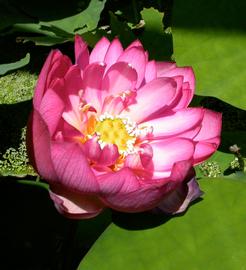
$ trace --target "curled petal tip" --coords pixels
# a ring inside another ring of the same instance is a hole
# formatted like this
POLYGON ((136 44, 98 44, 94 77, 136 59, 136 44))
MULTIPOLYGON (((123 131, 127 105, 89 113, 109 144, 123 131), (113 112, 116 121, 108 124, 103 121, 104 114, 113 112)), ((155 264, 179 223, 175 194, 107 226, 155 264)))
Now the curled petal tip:
POLYGON ((169 214, 178 214, 183 212, 186 210, 190 203, 201 197, 204 193, 201 191, 197 181, 196 180, 194 176, 192 179, 187 182, 184 182, 181 184, 173 191, 166 197, 163 200, 157 207, 154 211, 155 212, 161 212, 159 211, 169 214))

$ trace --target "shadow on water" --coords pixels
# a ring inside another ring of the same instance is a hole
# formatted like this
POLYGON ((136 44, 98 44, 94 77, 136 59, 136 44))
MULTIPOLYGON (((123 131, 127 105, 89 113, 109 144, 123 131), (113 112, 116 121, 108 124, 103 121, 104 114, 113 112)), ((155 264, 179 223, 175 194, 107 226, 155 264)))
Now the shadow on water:
POLYGON ((192 202, 186 210, 185 212, 179 214, 173 215, 164 214, 163 212, 157 209, 154 209, 150 211, 139 213, 124 213, 116 211, 112 211, 112 222, 116 224, 118 226, 127 230, 144 230, 154 228, 160 226, 173 219, 180 217, 184 215, 188 209, 188 208, 197 203, 199 203, 203 200, 202 198, 198 198, 198 199, 192 202))
POLYGON ((2 206, 0 226, 0 250, 1 254, 0 269, 9 270, 75 270, 83 257, 88 251, 91 246, 105 229, 111 221, 110 213, 106 211, 94 219, 77 221, 64 218, 57 212, 48 194, 47 190, 38 186, 17 183, 13 180, 0 178, 0 201, 2 206))
POLYGON ((161 225, 165 223, 169 220, 170 220, 171 216, 164 215, 152 213, 151 212, 135 213, 123 213, 115 211, 113 211, 112 217, 112 221, 118 226, 125 229, 130 230, 141 230, 153 228, 161 225))
POLYGON ((56 211, 48 197, 47 191, 41 188, 37 187, 20 185, 13 182, 9 179, 5 181, 1 180, 0 185, 0 198, 2 207, 0 227, 1 253, 0 269, 18 270, 55 269, 62 269, 63 256, 65 251, 64 246, 68 241, 67 237, 73 224, 69 221, 59 215, 56 211))

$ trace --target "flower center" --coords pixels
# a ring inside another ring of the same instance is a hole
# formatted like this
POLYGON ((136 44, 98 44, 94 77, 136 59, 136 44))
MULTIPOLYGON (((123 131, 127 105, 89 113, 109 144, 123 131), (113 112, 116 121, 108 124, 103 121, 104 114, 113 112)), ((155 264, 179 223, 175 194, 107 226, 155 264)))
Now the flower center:
POLYGON ((134 144, 136 140, 136 124, 131 122, 127 119, 116 116, 115 117, 111 115, 106 114, 100 116, 96 125, 95 130, 96 134, 100 137, 98 142, 100 143, 101 147, 103 147, 107 144, 113 144, 117 145, 119 153, 127 155, 128 154, 134 152, 134 144))

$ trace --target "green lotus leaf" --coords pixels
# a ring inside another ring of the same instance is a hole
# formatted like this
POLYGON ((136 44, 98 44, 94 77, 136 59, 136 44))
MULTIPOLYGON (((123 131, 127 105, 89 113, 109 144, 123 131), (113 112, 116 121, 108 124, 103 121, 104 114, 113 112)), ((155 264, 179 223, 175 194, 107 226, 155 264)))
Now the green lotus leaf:
POLYGON ((218 178, 216 179, 205 179, 198 181, 205 193, 203 199, 193 204, 184 215, 169 218, 164 216, 157 217, 149 214, 120 214, 121 218, 115 218, 115 223, 110 225, 97 241, 83 260, 78 268, 80 270, 98 269, 102 270, 115 269, 119 270, 123 269, 146 270, 152 269, 159 270, 180 270, 187 269, 191 270, 244 269, 246 254, 245 245, 246 237, 245 233, 246 217, 245 213, 246 205, 246 186, 245 182, 218 178))
POLYGON ((196 91, 198 95, 217 97, 235 106, 245 109, 246 105, 245 84, 246 86, 246 71, 245 67, 246 55, 245 49, 246 45, 246 37, 245 30, 246 25, 245 14, 246 2, 242 0, 234 2, 227 0, 220 1, 215 3, 211 0, 200 0, 202 1, 190 0, 186 1, 178 0, 174 2, 173 17, 173 31, 174 53, 175 59, 178 65, 188 65, 193 67, 196 75, 196 80, 197 84, 196 91))
POLYGON ((10 71, 20 68, 28 64, 30 60, 30 55, 28 52, 25 57, 17 61, 12 63, 0 64, 0 75, 3 75, 10 71))

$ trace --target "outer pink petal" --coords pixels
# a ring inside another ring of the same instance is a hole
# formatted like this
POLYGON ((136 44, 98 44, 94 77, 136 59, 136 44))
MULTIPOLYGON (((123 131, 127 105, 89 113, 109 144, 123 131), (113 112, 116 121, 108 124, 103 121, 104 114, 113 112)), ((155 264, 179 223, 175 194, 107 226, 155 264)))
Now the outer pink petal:
MULTIPOLYGON (((176 91, 175 95, 168 105, 169 106, 165 106, 154 113, 147 119, 145 120, 148 120, 162 117, 170 114, 176 111, 176 107, 179 106, 180 103, 183 97, 183 88, 182 90, 183 82, 183 76, 177 76, 173 77, 170 77, 169 79, 173 79, 175 81, 176 85, 176 91)), ((166 77, 163 77, 163 79, 165 78, 167 79, 166 77)))
POLYGON ((47 126, 40 115, 39 112, 34 109, 29 119, 27 133, 27 144, 28 152, 31 163, 41 176, 48 181, 57 181, 57 176, 52 162, 50 150, 50 142, 51 138, 47 126))
POLYGON ((199 132, 201 128, 201 125, 199 125, 189 130, 184 132, 177 135, 178 137, 191 139, 193 140, 194 138, 199 132))
MULTIPOLYGON (((122 188, 116 189, 114 193, 108 194, 101 197, 105 204, 114 209, 125 212, 139 212, 148 210, 153 208, 157 206, 160 202, 162 200, 184 180, 187 174, 191 167, 191 163, 188 161, 175 164, 172 170, 172 173, 170 178, 159 180, 149 181, 146 179, 143 180, 143 184, 141 186, 128 189, 122 188)), ((118 179, 131 179, 131 182, 135 182, 133 173, 129 170, 124 169, 116 173, 118 179)))
POLYGON ((206 160, 207 159, 216 151, 219 144, 219 139, 214 139, 215 143, 205 142, 198 142, 196 145, 194 155, 194 163, 195 165, 200 163, 206 160))
POLYGON ((63 101, 57 93, 52 89, 48 89, 45 93, 41 102, 39 112, 41 116, 45 122, 49 130, 50 136, 52 136, 56 130, 62 115, 65 106, 63 101))
POLYGON ((145 85, 137 91, 137 103, 130 106, 127 111, 122 114, 129 115, 131 119, 139 123, 142 122, 149 117, 158 110, 167 108, 172 102, 176 94, 176 90, 177 84, 174 79, 166 78, 158 78, 150 82, 145 85))
POLYGON ((202 162, 212 155, 217 149, 219 145, 220 141, 220 136, 222 125, 222 117, 221 113, 214 112, 209 110, 205 110, 205 113, 204 118, 202 123, 202 127, 200 131, 196 137, 195 136, 194 141, 198 141, 198 142, 196 146, 195 155, 194 153, 195 164, 202 162))
POLYGON ((175 62, 161 62, 157 61, 156 64, 157 73, 157 77, 163 77, 166 72, 173 69, 177 67, 175 62))
POLYGON ((65 97, 70 95, 74 95, 78 96, 79 92, 79 90, 81 90, 83 86, 83 81, 81 76, 80 69, 77 65, 74 65, 70 67, 66 74, 64 78, 65 80, 65 97))
POLYGON ((93 63, 86 68, 84 72, 83 84, 84 94, 83 98, 90 104, 99 112, 102 106, 102 92, 101 88, 102 84, 102 80, 105 68, 105 65, 104 65, 97 63, 93 63))
POLYGON ((189 160, 193 157, 194 151, 195 149, 194 144, 191 140, 187 139, 179 138, 174 138, 174 139, 155 141, 151 142, 150 144, 153 150, 153 156, 152 161, 154 166, 154 170, 157 171, 170 171, 174 163, 185 160, 189 160))
POLYGON ((64 78, 65 75, 71 66, 72 64, 70 58, 65 55, 61 55, 57 60, 53 62, 52 66, 48 74, 47 79, 46 89, 50 87, 51 87, 52 82, 58 78, 64 78))
POLYGON ((171 214, 175 214, 183 212, 186 210, 190 203, 198 198, 203 195, 203 193, 200 189, 198 184, 193 175, 193 178, 189 179, 188 182, 185 181, 180 184, 178 188, 177 188, 172 192, 158 205, 157 209, 161 210, 163 212, 171 214))
POLYGON ((62 56, 61 52, 57 50, 52 50, 54 51, 51 51, 44 64, 40 74, 38 80, 35 90, 35 94, 33 100, 34 107, 37 109, 39 107, 42 98, 46 89, 47 82, 47 78, 48 74, 49 73, 53 63, 58 59, 62 57, 62 56))
POLYGON ((100 62, 104 62, 106 54, 110 45, 110 41, 107 38, 103 37, 97 42, 97 43, 93 49, 90 55, 89 63, 100 62))
POLYGON ((147 83, 157 78, 157 72, 156 63, 153 59, 152 61, 149 61, 146 66, 145 75, 145 82, 147 83))
POLYGON ((194 91, 190 89, 184 89, 183 87, 182 92, 182 94, 180 99, 176 105, 176 106, 172 108, 173 111, 177 111, 182 109, 187 108, 191 101, 193 97, 194 91))
POLYGON ((145 53, 142 47, 132 47, 131 48, 124 51, 120 57, 119 56, 118 62, 125 62, 129 64, 136 70, 138 77, 136 88, 137 88, 141 85, 145 75, 145 70, 147 62, 146 59, 145 53))
POLYGON ((193 92, 195 88, 195 77, 193 69, 190 67, 176 67, 176 68, 168 70, 169 71, 163 72, 162 76, 168 77, 179 76, 183 76, 184 78, 184 82, 188 82, 189 84, 189 90, 190 88, 193 92))
POLYGON ((76 34, 74 40, 74 46, 75 58, 75 62, 79 56, 85 49, 86 47, 87 49, 87 45, 86 43, 82 38, 82 37, 76 34))
POLYGON ((91 218, 96 216, 103 210, 103 206, 101 202, 95 196, 85 195, 77 193, 70 192, 65 190, 59 190, 57 194, 56 192, 56 188, 54 193, 54 190, 50 190, 49 193, 51 198, 54 202, 56 209, 63 215, 69 218, 78 219, 84 219, 91 218))
POLYGON ((209 139, 219 137, 221 133, 222 123, 222 114, 206 109, 205 108, 205 112, 204 117, 202 123, 202 127, 200 131, 196 137, 193 139, 196 141, 205 141, 209 139))
POLYGON ((117 61, 117 60, 123 52, 123 48, 118 38, 116 38, 111 42, 110 46, 109 46, 104 60, 107 66, 107 69, 117 61))
POLYGON ((76 35, 75 36, 75 44, 74 42, 75 48, 75 63, 83 70, 89 63, 89 52, 87 46, 87 45, 81 37, 82 36, 76 35))
POLYGON ((51 142, 51 156, 58 179, 60 185, 61 185, 65 188, 67 188, 74 192, 90 193, 94 193, 99 191, 99 187, 96 178, 91 169, 80 145, 76 143, 68 142, 51 142))
POLYGON ((197 133, 196 127, 200 126, 201 123, 203 119, 204 113, 204 109, 200 108, 188 108, 179 111, 173 114, 168 115, 163 117, 151 120, 143 123, 142 126, 149 126, 153 128, 153 133, 154 139, 162 138, 166 138, 172 136, 176 136, 179 134, 181 134, 190 130, 194 130, 195 134, 190 133, 190 136, 198 134, 197 133))
POLYGON ((174 76, 176 77, 172 77, 168 79, 173 79, 176 83, 177 87, 175 88, 177 88, 175 96, 173 100, 172 101, 171 107, 168 109, 173 110, 173 108, 175 108, 182 98, 182 94, 184 93, 182 93, 183 79, 184 79, 183 76, 174 76))
POLYGON ((82 91, 83 87, 83 79, 82 81, 80 70, 78 66, 71 66, 71 68, 70 68, 65 76, 64 81, 65 82, 64 97, 66 104, 66 108, 67 110, 76 109, 76 111, 78 111, 78 107, 77 106, 80 99, 80 91, 82 91), (73 104, 73 100, 76 100, 75 104, 73 104), (73 106, 75 105, 76 107, 73 106))
POLYGON ((140 40, 136 39, 138 40, 133 41, 126 49, 127 50, 131 49, 129 48, 138 47, 143 48, 143 46, 140 40))
POLYGON ((98 181, 99 183, 102 196, 114 195, 120 193, 126 193, 134 191, 139 189, 140 185, 134 174, 132 173, 130 169, 126 168, 124 168, 119 171, 106 174, 100 177, 98 181))
POLYGON ((108 92, 108 94, 115 95, 120 94, 126 91, 133 90, 136 84, 137 80, 137 73, 128 63, 122 62, 117 62, 109 68, 109 69, 106 73, 103 79, 102 85, 102 89, 108 92))
POLYGON ((196 147, 194 155, 195 164, 202 162, 212 155, 217 149, 219 145, 220 141, 220 136, 222 125, 222 117, 221 113, 214 112, 209 110, 205 109, 205 112, 204 117, 202 123, 202 127, 200 131, 197 136, 194 137, 194 141, 198 142, 196 145, 196 147))

